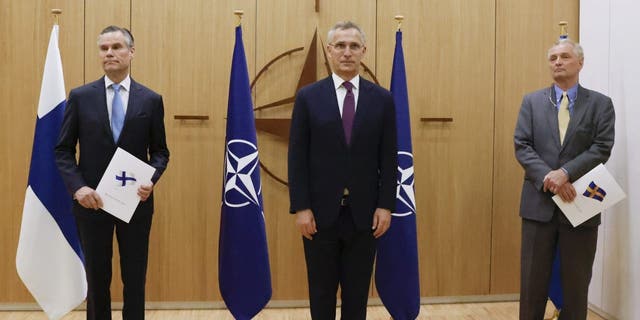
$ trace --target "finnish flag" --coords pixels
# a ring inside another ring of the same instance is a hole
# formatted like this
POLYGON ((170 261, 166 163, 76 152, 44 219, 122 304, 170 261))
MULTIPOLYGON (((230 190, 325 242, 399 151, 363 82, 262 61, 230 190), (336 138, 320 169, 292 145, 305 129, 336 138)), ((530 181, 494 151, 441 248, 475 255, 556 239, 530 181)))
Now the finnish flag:
POLYGON ((45 64, 39 101, 28 183, 25 197, 20 234, 16 257, 16 269, 22 281, 40 306, 50 319, 59 319, 80 304, 86 298, 87 288, 83 257, 74 217, 71 210, 72 200, 64 185, 55 163, 54 149, 61 125, 65 106, 65 92, 62 66, 58 43, 58 25, 54 25, 51 34, 45 64))

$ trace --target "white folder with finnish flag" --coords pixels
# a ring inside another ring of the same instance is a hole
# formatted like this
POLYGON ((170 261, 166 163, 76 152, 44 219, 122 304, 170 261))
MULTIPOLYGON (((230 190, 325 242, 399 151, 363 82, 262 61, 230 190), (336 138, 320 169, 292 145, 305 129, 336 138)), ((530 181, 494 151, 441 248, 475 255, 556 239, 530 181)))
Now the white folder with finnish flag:
POLYGON ((552 198, 574 227, 577 226, 614 205, 625 198, 626 194, 603 164, 600 164, 573 183, 577 195, 573 202, 564 202, 557 194, 552 198))
POLYGON ((119 147, 115 153, 96 189, 103 202, 103 210, 120 219, 128 223, 131 219, 140 201, 137 191, 140 185, 147 185, 151 184, 151 179, 156 169, 123 149, 119 147))

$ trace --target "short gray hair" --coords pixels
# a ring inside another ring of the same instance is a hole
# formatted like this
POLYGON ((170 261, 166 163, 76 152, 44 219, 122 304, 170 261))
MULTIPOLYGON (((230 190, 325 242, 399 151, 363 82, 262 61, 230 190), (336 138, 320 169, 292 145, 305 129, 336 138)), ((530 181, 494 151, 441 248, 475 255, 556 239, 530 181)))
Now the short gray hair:
POLYGON ((134 47, 134 38, 132 34, 128 29, 112 25, 110 25, 102 30, 99 35, 102 35, 107 33, 116 32, 120 32, 124 35, 126 46, 130 48, 134 47))
POLYGON ((573 50, 572 50, 579 60, 583 60, 584 58, 584 53, 583 49, 580 44, 568 38, 563 38, 565 39, 560 39, 554 43, 554 45, 548 49, 547 56, 547 58, 549 58, 551 49, 559 45, 566 44, 571 45, 573 50))
POLYGON ((354 29, 358 31, 359 35, 359 37, 363 45, 367 44, 366 43, 366 38, 364 33, 358 25, 350 21, 343 21, 336 23, 329 31, 327 36, 327 40, 330 45, 333 41, 333 38, 336 30, 343 30, 354 29))

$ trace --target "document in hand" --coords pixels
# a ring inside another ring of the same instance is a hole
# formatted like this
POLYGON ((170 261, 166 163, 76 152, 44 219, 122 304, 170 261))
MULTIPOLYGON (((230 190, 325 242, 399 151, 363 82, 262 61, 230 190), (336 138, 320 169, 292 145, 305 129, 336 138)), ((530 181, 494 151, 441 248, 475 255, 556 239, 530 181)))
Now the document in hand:
POLYGON ((102 199, 103 203, 102 209, 116 217, 128 223, 132 217, 136 208, 140 201, 137 191, 139 186, 151 183, 151 179, 156 169, 122 149, 118 148, 115 153, 96 189, 96 191, 102 199))
POLYGON ((552 198, 574 227, 579 225, 592 217, 614 205, 626 197, 626 195, 603 164, 600 164, 573 183, 577 195, 573 202, 564 202, 557 194, 552 198))

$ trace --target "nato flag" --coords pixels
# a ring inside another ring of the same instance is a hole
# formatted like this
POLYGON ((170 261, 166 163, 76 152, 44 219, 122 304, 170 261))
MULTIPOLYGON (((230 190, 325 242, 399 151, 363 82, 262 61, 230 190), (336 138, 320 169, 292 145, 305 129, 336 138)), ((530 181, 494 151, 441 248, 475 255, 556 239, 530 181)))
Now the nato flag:
POLYGON ((378 240, 375 277, 376 285, 380 298, 394 320, 400 320, 415 319, 418 315, 420 307, 420 299, 417 245, 413 161, 408 96, 402 44, 402 31, 397 31, 396 36, 396 43, 393 63, 391 83, 391 92, 394 99, 396 110, 398 158, 398 177, 396 211, 393 215, 390 229, 378 240))
POLYGON ((234 317, 241 320, 250 319, 260 312, 270 299, 272 292, 261 188, 257 141, 246 59, 242 39, 241 25, 237 29, 231 69, 225 147, 225 156, 223 177, 221 217, 219 245, 219 288, 226 305, 234 317))

